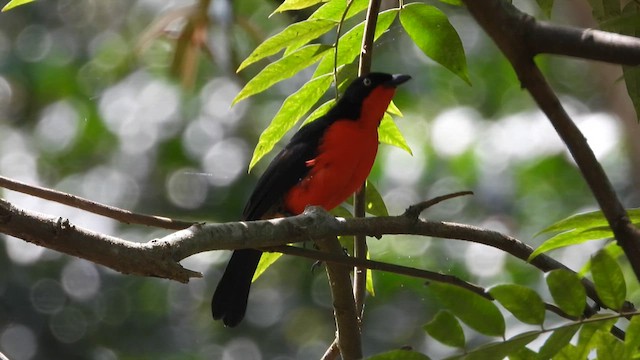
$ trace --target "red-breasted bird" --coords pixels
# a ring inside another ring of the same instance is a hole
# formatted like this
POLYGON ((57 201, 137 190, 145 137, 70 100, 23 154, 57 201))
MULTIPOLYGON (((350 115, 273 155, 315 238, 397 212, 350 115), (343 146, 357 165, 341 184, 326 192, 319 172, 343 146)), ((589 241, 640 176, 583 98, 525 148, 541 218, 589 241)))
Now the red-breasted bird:
MULTIPOLYGON (((368 176, 374 162, 378 147, 378 126, 395 93, 396 87, 410 79, 409 75, 393 75, 382 73, 371 73, 354 80, 334 106, 322 117, 302 127, 279 154, 275 157, 259 180, 243 212, 243 220, 258 220, 302 213, 307 205, 320 206, 327 210, 335 208, 361 187, 368 176)), ((234 327, 242 320, 245 314, 252 278, 262 253, 253 249, 235 250, 212 298, 212 314, 214 319, 223 321, 225 326, 234 327)))

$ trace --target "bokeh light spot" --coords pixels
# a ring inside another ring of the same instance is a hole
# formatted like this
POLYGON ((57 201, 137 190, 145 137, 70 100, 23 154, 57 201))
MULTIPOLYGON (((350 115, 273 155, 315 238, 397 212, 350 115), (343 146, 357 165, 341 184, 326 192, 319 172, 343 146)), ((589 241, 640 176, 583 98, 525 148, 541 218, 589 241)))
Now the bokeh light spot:
POLYGON ((208 151, 203 160, 203 168, 210 175, 208 178, 210 183, 215 186, 227 186, 237 179, 239 175, 243 173, 246 168, 248 150, 245 142, 238 138, 230 138, 217 143, 208 151))
POLYGON ((78 309, 72 307, 68 307, 51 316, 49 326, 55 338, 64 343, 73 343, 78 341, 86 334, 87 328, 87 321, 85 315, 78 309))
POLYGON ((22 59, 28 62, 36 62, 40 61, 46 57, 51 49, 52 45, 52 40, 51 35, 45 26, 35 25, 30 25, 22 30, 17 37, 16 42, 16 52, 22 59))
POLYGON ((17 324, 12 324, 5 328, 0 335, 0 348, 9 359, 15 359, 28 360, 34 357, 38 348, 38 344, 34 332, 29 328, 23 325, 17 324))
POLYGON ((236 83, 228 78, 224 77, 220 77, 212 80, 203 88, 200 95, 203 115, 207 117, 212 118, 217 122, 221 122, 228 126, 232 126, 236 124, 240 118, 244 115, 247 109, 247 101, 243 101, 232 106, 232 101, 240 90, 240 86, 236 83))
POLYGON ((502 271, 504 266, 506 253, 500 250, 485 245, 474 243, 470 243, 466 249, 465 256, 465 263, 468 268, 474 275, 482 277, 491 277, 497 275, 502 271))
POLYGON ((66 296, 59 282, 51 279, 41 279, 31 287, 30 298, 33 307, 39 312, 47 314, 53 314, 59 312, 63 307, 66 300, 66 296))
POLYGON ((8 256, 14 263, 22 265, 29 265, 38 261, 45 250, 45 248, 41 247, 11 236, 5 236, 5 244, 8 256))
POLYGON ((101 278, 94 264, 85 260, 75 259, 65 265, 62 271, 61 277, 61 281, 63 288, 68 295, 73 298, 80 301, 86 301, 96 296, 101 286, 101 278))
POLYGON ((195 172, 195 170, 187 168, 183 168, 173 172, 169 177, 166 186, 168 196, 170 201, 177 206, 187 209, 195 209, 202 205, 206 199, 208 188, 208 183, 206 177, 195 172))
POLYGON ((431 141, 434 149, 440 156, 449 157, 460 155, 472 145, 476 138, 477 132, 477 121, 479 114, 473 109, 466 107, 458 107, 443 112, 434 119, 431 129, 431 141))
POLYGON ((44 150, 48 152, 58 152, 67 148, 74 139, 78 131, 79 121, 79 115, 72 105, 67 101, 60 101, 46 107, 42 112, 40 119, 36 127, 35 134, 39 141, 39 146, 44 150))
POLYGON ((262 358, 261 352, 257 345, 254 341, 244 338, 236 338, 228 343, 225 347, 222 358, 222 360, 234 360, 238 359, 249 360, 261 360, 262 358))

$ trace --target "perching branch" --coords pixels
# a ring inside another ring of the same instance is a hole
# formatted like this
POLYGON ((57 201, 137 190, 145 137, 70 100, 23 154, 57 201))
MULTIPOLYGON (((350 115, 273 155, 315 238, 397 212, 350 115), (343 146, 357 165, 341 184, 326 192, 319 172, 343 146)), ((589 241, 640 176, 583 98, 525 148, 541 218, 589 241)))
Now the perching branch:
MULTIPOLYGON (((309 208, 304 214, 292 217, 258 221, 215 224, 196 224, 191 227, 145 243, 132 242, 98 233, 72 225, 68 220, 20 209, 0 199, 0 232, 57 251, 89 260, 123 273, 164 278, 184 282, 193 277, 201 277, 199 273, 182 268, 178 262, 194 254, 215 250, 232 250, 244 248, 261 248, 266 250, 287 244, 343 235, 365 235, 379 237, 383 234, 409 234, 476 242, 497 248, 525 261, 533 251, 531 247, 512 237, 493 231, 466 225, 413 218, 405 215, 373 218, 335 218, 320 208, 309 208)), ((557 269, 570 269, 542 253, 532 261, 532 265, 545 272, 557 269)), ((607 308, 599 299, 591 282, 584 278, 583 283, 589 297, 603 308, 607 308)), ((344 257, 347 264, 375 268, 367 264, 368 260, 344 257), (358 265, 352 261, 361 261, 358 265)), ((397 265, 387 264, 385 271, 403 274, 405 270, 392 269, 397 265)), ((632 311, 633 305, 627 304, 622 311, 632 311)))
POLYGON ((495 42, 511 63, 523 87, 528 90, 541 109, 545 113, 571 153, 582 174, 609 223, 617 241, 624 251, 635 273, 636 278, 640 279, 640 232, 631 223, 610 182, 583 135, 565 111, 557 97, 533 60, 533 56, 541 50, 542 45, 538 44, 534 46, 531 41, 533 34, 529 33, 530 26, 522 25, 532 21, 529 17, 518 10, 507 1, 499 0, 463 0, 469 11, 480 25, 495 42))

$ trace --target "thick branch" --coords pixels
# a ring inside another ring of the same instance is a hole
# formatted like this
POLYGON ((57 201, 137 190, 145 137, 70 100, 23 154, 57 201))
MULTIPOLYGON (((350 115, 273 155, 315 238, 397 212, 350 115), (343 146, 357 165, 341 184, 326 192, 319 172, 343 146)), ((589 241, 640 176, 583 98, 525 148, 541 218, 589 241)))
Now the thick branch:
POLYGON ((463 0, 470 12, 476 20, 492 38, 511 63, 522 84, 530 93, 541 109, 545 113, 571 153, 605 216, 618 242, 623 249, 636 274, 636 278, 640 279, 640 233, 631 223, 611 184, 584 137, 568 115, 533 60, 535 52, 530 43, 530 35, 520 23, 530 18, 505 1, 501 0, 463 0))
POLYGON ((67 254, 79 257, 111 268, 122 273, 165 278, 187 283, 190 277, 202 277, 199 273, 184 269, 172 258, 164 245, 153 241, 146 243, 137 243, 102 234, 75 226, 65 219, 19 209, 0 198, 0 232, 22 239, 35 244, 67 254))
POLYGON ((518 22, 522 28, 522 32, 526 37, 526 41, 533 54, 548 54, 563 55, 585 59, 601 61, 616 64, 633 66, 640 65, 640 38, 592 29, 585 29, 558 25, 537 21, 532 17, 523 14, 523 21, 518 22))
MULTIPOLYGON (((333 217, 320 208, 309 208, 304 214, 292 217, 259 221, 216 224, 197 224, 187 229, 175 232, 165 237, 141 244, 97 233, 72 225, 66 220, 19 209, 0 199, 0 232, 55 250, 92 261, 123 273, 165 278, 185 282, 191 277, 200 277, 199 273, 183 269, 177 262, 194 254, 214 250, 232 250, 244 248, 263 248, 267 250, 290 243, 301 242, 341 235, 364 235, 379 237, 383 234, 408 234, 469 241, 483 244, 500 249, 526 262, 534 249, 516 239, 500 233, 467 225, 443 222, 429 221, 404 215, 387 217, 343 219, 333 217)), ((557 269, 571 270, 543 253, 530 263, 545 272, 557 269)), ((585 279, 583 283, 589 296, 602 308, 607 308, 597 297, 593 284, 585 279)), ((348 261, 361 261, 350 265, 369 266, 366 259, 352 259, 348 261)), ((388 263, 389 267, 381 270, 403 274, 388 263)), ((630 304, 625 310, 631 309, 630 304)))

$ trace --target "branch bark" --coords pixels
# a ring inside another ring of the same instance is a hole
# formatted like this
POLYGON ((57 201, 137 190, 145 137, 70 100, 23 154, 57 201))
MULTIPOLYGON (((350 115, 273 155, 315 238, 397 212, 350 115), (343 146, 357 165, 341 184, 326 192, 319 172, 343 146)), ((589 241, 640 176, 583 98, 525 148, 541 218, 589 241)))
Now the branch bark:
POLYGON ((569 150, 604 214, 618 242, 623 249, 635 273, 637 279, 640 279, 640 233, 631 223, 611 184, 584 137, 568 115, 533 60, 535 53, 540 51, 541 45, 533 46, 531 42, 531 17, 521 12, 505 0, 463 0, 472 16, 495 42, 511 63, 523 87, 528 90, 538 105, 547 116, 569 150))
POLYGON ((543 54, 563 55, 585 59, 601 61, 616 64, 633 66, 640 65, 640 39, 635 37, 597 30, 563 26, 537 21, 532 16, 523 15, 522 19, 519 23, 523 33, 526 37, 525 41, 530 48, 532 55, 543 54))
MULTIPOLYGON (((215 250, 232 250, 244 248, 259 248, 267 251, 274 250, 301 256, 298 250, 283 250, 282 245, 344 235, 360 235, 380 237, 384 234, 397 234, 418 235, 475 242, 498 248, 526 262, 533 249, 515 238, 497 232, 468 225, 419 219, 410 211, 398 216, 347 219, 335 218, 320 208, 309 208, 301 215, 285 218, 247 222, 239 222, 216 224, 196 224, 188 228, 145 243, 136 243, 90 231, 73 225, 67 220, 20 209, 0 199, 0 232, 57 251, 89 260, 123 273, 164 278, 187 283, 192 277, 201 277, 200 273, 183 268, 178 262, 197 253, 215 250)), ((475 285, 462 282, 458 279, 450 279, 441 274, 390 264, 380 266, 369 260, 346 257, 334 258, 324 258, 319 254, 316 259, 375 269, 438 281, 443 281, 472 290, 475 285)), ((545 272, 557 269, 571 270, 545 254, 540 254, 530 264, 545 272)), ((606 308, 597 296, 593 284, 585 278, 583 283, 589 297, 601 307, 606 308)), ((628 304, 621 310, 630 312, 634 305, 628 304)))

